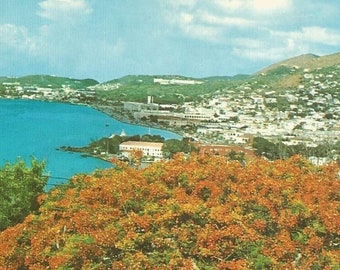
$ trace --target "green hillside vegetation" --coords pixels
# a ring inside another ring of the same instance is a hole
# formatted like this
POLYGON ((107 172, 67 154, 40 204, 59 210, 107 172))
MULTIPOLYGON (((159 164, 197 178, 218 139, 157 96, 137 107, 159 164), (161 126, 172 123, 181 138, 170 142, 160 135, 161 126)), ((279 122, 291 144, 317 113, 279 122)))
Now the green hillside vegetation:
POLYGON ((107 91, 98 89, 97 94, 99 98, 104 98, 119 101, 145 102, 148 96, 154 96, 154 103, 166 104, 164 103, 181 104, 185 102, 191 102, 200 101, 206 95, 211 95, 216 92, 235 85, 244 77, 242 76, 236 79, 225 79, 222 77, 210 78, 202 80, 200 79, 195 79, 179 76, 145 76, 140 75, 136 76, 128 76, 105 83, 106 84, 119 84, 118 88, 107 91), (193 80, 203 82, 202 84, 184 85, 174 85, 176 84, 163 85, 153 82, 153 78, 172 79, 178 79, 193 80))
MULTIPOLYGON (((207 81, 238 81, 243 80, 249 77, 251 75, 243 74, 236 74, 238 75, 230 76, 212 76, 196 79, 198 78, 193 78, 194 80, 207 81)), ((183 79, 189 79, 187 78, 183 77, 185 78, 183 79)))
MULTIPOLYGON (((305 83, 304 74, 306 72, 314 74, 322 73, 327 74, 337 69, 340 63, 340 53, 324 56, 319 56, 312 54, 303 55, 291 58, 269 66, 259 71, 252 75, 236 75, 231 77, 227 76, 213 76, 199 79, 180 76, 162 75, 149 76, 145 75, 126 76, 119 79, 111 80, 102 85, 113 86, 108 90, 104 90, 99 84, 96 96, 100 99, 105 99, 117 101, 122 101, 145 102, 148 96, 153 96, 155 103, 163 104, 166 103, 182 104, 185 102, 198 102, 205 98, 210 98, 217 95, 229 95, 232 91, 236 96, 240 90, 249 95, 263 91, 274 91, 278 95, 284 93, 288 90, 295 91, 299 85, 305 83), (174 85, 176 84, 162 85, 153 82, 153 78, 194 80, 204 82, 201 84, 174 85)), ((334 72, 335 77, 339 75, 334 72)))
MULTIPOLYGON (((319 56, 312 54, 307 54, 291 58, 271 65, 259 71, 252 75, 239 74, 234 76, 212 76, 204 78, 195 78, 178 75, 129 75, 100 84, 98 81, 91 79, 77 79, 45 75, 33 75, 15 78, 9 77, 0 77, 0 84, 5 83, 13 83, 18 82, 22 86, 60 88, 64 85, 77 90, 93 86, 96 86, 96 96, 99 102, 107 100, 118 102, 123 101, 142 102, 146 102, 148 96, 154 96, 154 103, 165 104, 182 104, 185 102, 198 102, 204 99, 208 99, 217 95, 228 95, 232 92, 237 96, 239 91, 247 92, 249 95, 255 92, 262 91, 275 91, 276 94, 281 94, 288 90, 295 91, 299 84, 304 84, 304 73, 308 70, 307 72, 315 74, 320 73, 329 74, 337 69, 340 64, 340 53, 336 53, 331 55, 319 56), (193 80, 201 83, 193 84, 174 84, 162 85, 158 83, 154 83, 154 78, 160 79, 193 80)), ((334 76, 338 76, 335 71, 334 76)))
POLYGON ((304 83, 303 73, 308 72, 314 74, 325 74, 330 73, 330 71, 336 70, 340 63, 340 53, 330 55, 322 56, 321 57, 313 54, 307 54, 291 58, 269 66, 255 73, 247 79, 248 83, 252 84, 252 89, 261 88, 268 90, 274 90, 278 94, 287 90, 295 90, 298 85, 304 83))
POLYGON ((62 88, 63 85, 66 85, 73 89, 84 89, 90 86, 94 86, 94 85, 98 84, 98 81, 91 79, 81 79, 81 80, 70 78, 53 76, 49 75, 31 75, 22 77, 14 78, 4 78, 0 81, 10 83, 19 82, 21 85, 26 86, 46 87, 53 88, 62 88))
POLYGON ((312 54, 306 54, 287 59, 269 66, 255 73, 256 74, 266 73, 276 69, 277 67, 284 66, 294 66, 298 67, 301 69, 309 68, 307 69, 313 70, 327 66, 332 66, 340 63, 340 53, 336 53, 330 55, 320 56, 312 54))

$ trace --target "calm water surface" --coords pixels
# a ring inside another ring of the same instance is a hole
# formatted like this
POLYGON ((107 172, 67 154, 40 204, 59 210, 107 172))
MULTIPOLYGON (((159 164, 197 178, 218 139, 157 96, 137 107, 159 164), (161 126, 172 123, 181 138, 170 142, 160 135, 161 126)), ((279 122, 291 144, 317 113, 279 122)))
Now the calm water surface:
POLYGON ((46 170, 51 176, 48 185, 48 188, 55 184, 65 182, 64 178, 69 178, 73 175, 79 173, 91 173, 96 169, 107 168, 111 166, 110 163, 97 159, 89 157, 84 157, 79 154, 64 152, 55 149, 61 146, 84 146, 94 140, 113 134, 120 134, 123 129, 127 135, 144 134, 148 133, 161 135, 167 139, 174 138, 181 138, 176 134, 161 130, 123 123, 111 118, 105 114, 86 106, 81 106, 59 103, 25 100, 12 100, 0 99, 0 167, 7 162, 14 162, 19 158, 29 161, 31 156, 35 157, 39 160, 45 160, 47 164, 46 170))

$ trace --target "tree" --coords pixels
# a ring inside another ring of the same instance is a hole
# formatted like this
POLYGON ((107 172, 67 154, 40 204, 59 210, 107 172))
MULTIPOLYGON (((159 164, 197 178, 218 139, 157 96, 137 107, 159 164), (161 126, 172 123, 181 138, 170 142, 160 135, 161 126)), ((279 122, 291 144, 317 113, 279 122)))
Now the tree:
POLYGON ((163 139, 165 138, 159 135, 155 135, 145 134, 143 135, 142 135, 140 140, 142 141, 151 142, 164 142, 165 139, 163 139))
POLYGON ((170 158, 174 156, 174 154, 179 153, 190 153, 190 152, 195 150, 196 149, 192 146, 187 138, 183 138, 182 140, 174 139, 170 139, 165 141, 162 149, 164 157, 170 158))
POLYGON ((226 156, 231 160, 236 160, 242 163, 243 165, 245 162, 245 153, 243 152, 237 152, 234 150, 232 150, 228 152, 226 156))
POLYGON ((255 137, 253 140, 253 146, 256 150, 255 149, 255 154, 259 156, 264 156, 272 160, 280 157, 279 156, 276 145, 268 140, 261 137, 255 137))
POLYGON ((313 165, 301 156, 294 156, 286 160, 268 161, 256 158, 245 164, 220 156, 209 156, 176 154, 170 161, 160 161, 140 170, 118 161, 115 167, 89 175, 75 175, 67 185, 58 187, 39 197, 40 206, 39 211, 26 217, 23 223, 7 229, 0 234, 0 264, 3 269, 165 269, 339 269, 340 265, 340 226, 339 167, 336 163, 321 167, 313 165))
POLYGON ((3 230, 8 227, 23 221, 23 220, 29 213, 37 210, 39 206, 37 200, 38 195, 44 193, 44 188, 46 185, 48 178, 43 175, 45 167, 44 162, 38 162, 36 159, 32 158, 30 167, 26 167, 24 160, 18 160, 16 164, 11 164, 7 163, 4 167, 0 168, 0 189, 1 193, 0 204, 0 230, 3 230))

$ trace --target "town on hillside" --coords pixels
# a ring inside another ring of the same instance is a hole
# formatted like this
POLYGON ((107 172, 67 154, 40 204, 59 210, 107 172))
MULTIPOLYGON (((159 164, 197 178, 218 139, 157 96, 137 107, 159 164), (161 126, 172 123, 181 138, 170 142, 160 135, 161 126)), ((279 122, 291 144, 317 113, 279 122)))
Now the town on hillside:
MULTIPOLYGON (((340 131, 340 64, 328 67, 312 69, 304 68, 294 65, 282 65, 274 70, 266 72, 232 83, 228 83, 218 89, 199 96, 199 99, 187 100, 176 90, 178 101, 169 103, 157 102, 159 96, 148 94, 142 95, 139 101, 131 100, 126 97, 121 100, 110 98, 108 93, 113 93, 124 87, 118 82, 92 85, 79 90, 63 84, 60 88, 23 84, 14 80, 10 82, 3 81, 0 86, 0 97, 44 100, 86 104, 107 113, 120 120, 151 126, 162 127, 179 133, 205 147, 220 150, 219 146, 237 146, 246 151, 251 150, 255 139, 260 137, 271 143, 281 146, 282 151, 286 151, 286 147, 300 147, 312 162, 321 164, 340 159, 340 149, 339 145, 340 131), (278 83, 273 83, 273 78, 280 78, 278 83)), ((183 78, 163 78, 152 76, 153 81, 149 82, 149 87, 163 87, 164 91, 172 91, 173 87, 192 87, 209 88, 209 84, 206 80, 183 78)), ((144 80, 136 76, 136 84, 142 84, 144 80)), ((285 157, 285 153, 281 152, 280 156, 285 157)))

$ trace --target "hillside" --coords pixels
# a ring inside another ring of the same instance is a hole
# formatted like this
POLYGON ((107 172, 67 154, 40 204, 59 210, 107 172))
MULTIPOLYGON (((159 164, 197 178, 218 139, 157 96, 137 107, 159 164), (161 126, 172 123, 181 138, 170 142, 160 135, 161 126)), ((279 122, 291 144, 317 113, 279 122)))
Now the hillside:
POLYGON ((280 67, 284 66, 289 68, 290 67, 296 67, 300 69, 305 69, 314 70, 318 68, 322 68, 326 66, 331 66, 340 64, 340 53, 337 53, 333 54, 324 56, 320 56, 312 54, 306 54, 298 56, 276 63, 265 68, 255 73, 257 75, 264 73, 272 72, 272 71, 277 69, 280 67))
MULTIPOLYGON (((226 92, 240 88, 243 85, 252 85, 252 89, 260 88, 264 87, 279 94, 288 89, 296 89, 303 81, 304 72, 313 72, 318 69, 336 69, 340 62, 340 53, 324 56, 319 56, 311 54, 307 54, 291 58, 269 66, 259 71, 252 75, 218 76, 213 76, 200 79, 173 75, 173 76, 156 75, 152 76, 142 75, 132 75, 113 80, 97 85, 96 88, 99 98, 111 99, 117 101, 126 101, 145 102, 149 95, 155 96, 154 102, 159 103, 174 103, 181 104, 188 101, 195 102, 200 101, 204 98, 208 98, 222 92, 226 92), (168 83, 157 83, 156 80, 168 81, 168 83), (179 83, 172 83, 169 81, 176 81, 179 83), (182 83, 179 81, 185 81, 188 83, 182 83)), ((236 90, 235 95, 238 95, 236 90)))
POLYGON ((3 231, 0 235, 0 265, 5 269, 158 269, 162 270, 185 269, 338 269, 340 265, 339 234, 340 221, 339 210, 339 194, 340 184, 336 175, 339 169, 334 165, 326 167, 315 167, 297 155, 289 160, 270 162, 258 158, 244 165, 221 156, 210 157, 194 156, 187 158, 179 154, 173 161, 156 163, 143 170, 135 170, 118 161, 116 169, 98 171, 93 175, 76 175, 69 184, 55 189, 48 194, 40 196, 39 201, 41 205, 37 213, 29 215, 23 223, 3 231))
MULTIPOLYGON (((338 70, 340 66, 340 53, 330 55, 320 56, 311 54, 307 54, 291 58, 269 66, 259 71, 240 82, 238 88, 243 88, 244 86, 251 89, 249 92, 256 94, 262 94, 260 91, 273 92, 275 96, 281 95, 288 92, 293 95, 297 95, 301 89, 298 88, 304 88, 307 92, 308 87, 313 84, 313 78, 318 79, 315 83, 327 84, 327 81, 331 80, 336 82, 340 79, 338 70), (332 76, 328 78, 327 76, 332 76)), ((331 89, 325 91, 324 95, 331 91, 337 98, 339 94, 336 93, 338 88, 335 82, 331 89)))
POLYGON ((238 75, 230 76, 213 76, 201 78, 204 80, 211 81, 218 80, 235 81, 240 81, 248 78, 249 76, 250 75, 242 74, 236 74, 238 75))
POLYGON ((46 87, 54 89, 57 88, 61 88, 64 86, 69 86, 69 87, 77 90, 80 89, 84 89, 90 86, 93 86, 99 83, 95 80, 91 79, 77 79, 47 75, 27 75, 29 76, 18 77, 12 78, 2 77, 1 80, 2 83, 14 83, 18 82, 23 86, 30 86, 41 87, 46 88, 46 87))
POLYGON ((154 103, 174 103, 178 104, 188 101, 195 101, 200 100, 202 96, 219 90, 224 87, 226 83, 230 83, 231 80, 217 79, 197 79, 180 76, 174 76, 166 75, 168 76, 157 75, 153 76, 141 75, 130 75, 101 84, 96 87, 98 97, 108 99, 119 101, 123 101, 146 102, 147 96, 154 96, 154 103))
POLYGON ((154 103, 180 104, 187 102, 193 102, 202 100, 203 97, 212 95, 216 92, 231 86, 234 86, 248 78, 250 76, 239 74, 241 75, 229 76, 214 76, 203 78, 195 78, 176 75, 156 75, 152 76, 148 75, 131 75, 106 82, 96 86, 97 93, 99 98, 111 99, 118 101, 124 101, 145 102, 148 95, 149 96, 154 96, 154 103))
POLYGON ((178 75, 130 75, 115 79, 102 83, 92 79, 77 79, 47 75, 31 75, 17 78, 9 77, 0 77, 1 84, 19 83, 22 86, 28 86, 57 89, 57 88, 68 87, 76 90, 89 88, 95 88, 99 100, 129 101, 140 102, 145 102, 148 96, 154 96, 154 103, 167 104, 182 104, 185 102, 198 102, 211 97, 222 92, 226 92, 241 88, 244 85, 252 85, 252 89, 259 88, 263 86, 280 94, 284 90, 297 88, 303 81, 304 71, 313 72, 318 69, 336 69, 340 64, 340 53, 336 53, 331 55, 319 56, 312 54, 307 54, 291 58, 271 65, 251 75, 240 74, 233 76, 214 76, 203 78, 195 78, 178 75))

